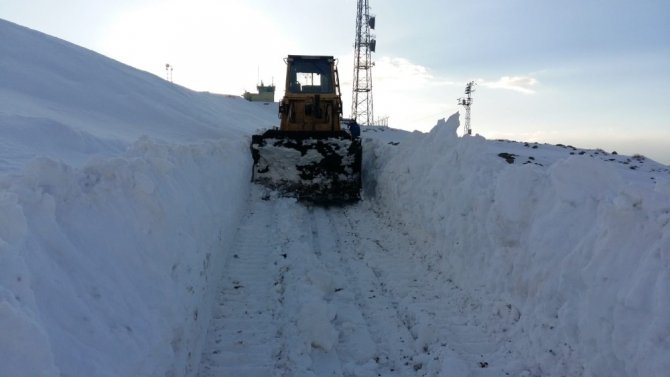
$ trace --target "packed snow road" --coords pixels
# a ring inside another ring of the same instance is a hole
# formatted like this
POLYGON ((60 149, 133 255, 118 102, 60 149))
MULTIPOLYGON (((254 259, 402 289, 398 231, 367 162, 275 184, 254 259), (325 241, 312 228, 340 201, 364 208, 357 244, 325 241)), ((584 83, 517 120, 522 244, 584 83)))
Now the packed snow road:
POLYGON ((200 376, 436 376, 457 373, 480 375, 504 375, 505 370, 489 367, 502 348, 488 341, 480 330, 463 317, 463 305, 476 305, 470 298, 463 298, 457 286, 415 258, 414 250, 421 247, 398 223, 386 218, 371 203, 363 202, 353 206, 324 208, 306 206, 289 199, 262 197, 261 189, 252 190, 249 211, 239 228, 234 248, 227 260, 217 305, 214 309, 200 368, 200 376))

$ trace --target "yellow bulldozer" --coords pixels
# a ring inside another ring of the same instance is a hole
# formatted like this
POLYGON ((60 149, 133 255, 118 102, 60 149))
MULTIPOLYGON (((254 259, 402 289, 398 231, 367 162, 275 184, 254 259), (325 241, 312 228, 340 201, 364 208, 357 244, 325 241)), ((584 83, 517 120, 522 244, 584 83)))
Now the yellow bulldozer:
POLYGON ((252 137, 251 150, 254 163, 252 180, 290 196, 295 196, 302 200, 318 203, 353 202, 360 200, 362 147, 357 134, 342 129, 342 105, 336 61, 332 56, 316 56, 290 55, 285 59, 287 67, 285 94, 279 105, 280 127, 252 137))

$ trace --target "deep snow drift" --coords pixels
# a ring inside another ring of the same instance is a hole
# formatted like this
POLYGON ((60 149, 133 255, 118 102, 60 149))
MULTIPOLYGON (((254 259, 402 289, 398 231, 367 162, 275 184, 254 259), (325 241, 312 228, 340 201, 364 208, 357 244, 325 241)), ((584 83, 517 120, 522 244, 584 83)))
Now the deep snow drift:
MULTIPOLYGON (((249 137, 257 128, 276 125, 276 105, 247 102, 239 98, 192 92, 68 43, 0 20, 0 217, 0 376, 196 376, 199 372, 213 306, 239 231, 251 200, 249 137)), ((408 328, 416 345, 429 350, 450 334, 440 333, 446 322, 471 326, 497 348, 490 353, 499 357, 471 364, 467 349, 453 346, 447 358, 429 368, 406 369, 417 375, 496 375, 502 371, 528 376, 661 376, 670 370, 670 177, 669 168, 646 159, 568 147, 485 140, 478 136, 457 138, 458 119, 455 115, 426 134, 375 128, 364 129, 365 202, 349 210, 359 223, 358 233, 389 240, 394 229, 415 241, 410 255, 416 269, 436 278, 388 273, 405 269, 400 246, 384 255, 366 238, 356 238, 356 245, 381 276, 388 275, 388 290, 406 305, 408 328), (410 299, 417 281, 431 281, 430 292, 456 308, 444 319, 410 299), (390 223, 386 233, 365 224, 365 210, 390 223)), ((353 338, 336 325, 337 319, 317 308, 314 316, 325 318, 316 329, 297 328, 317 339, 313 356, 353 338)), ((382 371, 375 337, 352 342, 351 371, 382 371)), ((287 222, 304 211, 299 203, 275 198, 286 213, 279 216, 287 222)), ((296 370, 315 373, 314 362, 293 351, 296 370)), ((293 323, 314 313, 298 311, 295 297, 285 299, 285 313, 296 313, 293 323)), ((325 255, 335 242, 354 242, 332 236, 314 241, 325 255)), ((367 281, 351 263, 351 286, 362 291, 367 281)), ((304 272, 316 266, 300 259, 304 272)), ((288 244, 311 249, 294 238, 288 244)), ((263 299, 251 291, 248 301, 263 299)), ((287 371, 277 363, 277 375, 287 371)))
POLYGON ((374 172, 375 183, 365 182, 389 216, 406 223, 418 239, 426 240, 423 250, 426 261, 473 294, 477 306, 470 315, 491 333, 514 343, 536 362, 531 375, 657 376, 666 374, 670 367, 670 177, 668 168, 638 156, 634 158, 564 146, 552 146, 486 140, 480 137, 456 138, 457 119, 455 115, 446 122, 442 121, 427 135, 417 133, 407 137, 397 146, 389 144, 373 149, 374 166, 365 169, 374 172))
POLYGON ((270 126, 276 118, 276 106, 248 102, 242 99, 193 92, 62 41, 0 20, 0 151, 0 376, 140 376, 189 375, 198 364, 213 295, 211 282, 220 277, 223 246, 232 239, 245 204, 251 170, 246 137, 255 127, 270 126))

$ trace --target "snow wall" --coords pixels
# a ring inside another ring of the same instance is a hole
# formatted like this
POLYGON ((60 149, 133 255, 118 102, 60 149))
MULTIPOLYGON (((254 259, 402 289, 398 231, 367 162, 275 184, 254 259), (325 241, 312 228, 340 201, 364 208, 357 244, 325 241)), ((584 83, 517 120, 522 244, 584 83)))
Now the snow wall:
POLYGON ((216 287, 231 242, 246 205, 251 169, 248 133, 276 122, 276 107, 250 103, 240 98, 194 92, 64 41, 0 20, 0 185, 0 377, 93 376, 193 376, 197 371, 216 287))
POLYGON ((190 376, 199 363, 200 351, 205 338, 213 296, 221 271, 227 245, 234 235, 245 201, 229 198, 244 198, 248 190, 250 166, 246 153, 249 146, 239 143, 213 142, 187 146, 170 146, 139 140, 125 156, 77 168, 49 159, 34 160, 19 179, 0 180, 0 327, 0 354, 6 376, 57 376, 190 376), (226 169, 221 160, 249 168, 226 169))
POLYGON ((490 333, 521 343, 518 348, 529 350, 528 360, 536 360, 538 375, 637 376, 660 376, 670 371, 670 314, 670 192, 668 182, 659 182, 652 190, 629 184, 608 163, 582 156, 569 157, 549 166, 509 164, 490 151, 486 140, 478 136, 459 138, 455 130, 459 127, 458 113, 446 120, 440 120, 429 134, 413 133, 396 146, 368 139, 366 163, 368 197, 373 196, 392 218, 402 220, 417 239, 427 241, 423 263, 431 264, 480 299, 479 320, 490 333), (574 360, 572 365, 561 365, 553 360, 574 360), (589 360, 581 360, 578 355, 589 355, 589 360))

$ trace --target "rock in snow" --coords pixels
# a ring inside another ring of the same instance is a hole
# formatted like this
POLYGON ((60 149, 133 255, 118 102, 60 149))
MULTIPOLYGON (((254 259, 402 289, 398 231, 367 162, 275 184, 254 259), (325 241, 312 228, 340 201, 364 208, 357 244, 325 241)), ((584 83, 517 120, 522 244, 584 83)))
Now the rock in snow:
POLYGON ((208 376, 212 375, 583 376, 663 376, 670 368, 670 169, 651 160, 559 146, 487 140, 480 136, 458 137, 459 115, 439 120, 430 133, 412 133, 386 128, 364 127, 364 201, 345 208, 312 208, 264 191, 250 184, 251 158, 247 145, 254 130, 275 125, 277 108, 229 96, 193 92, 64 41, 0 20, 0 313, 0 376, 208 376))

